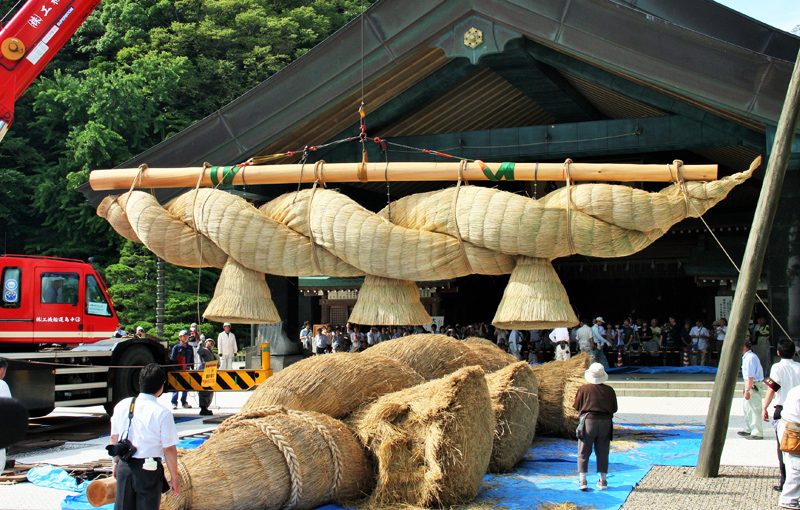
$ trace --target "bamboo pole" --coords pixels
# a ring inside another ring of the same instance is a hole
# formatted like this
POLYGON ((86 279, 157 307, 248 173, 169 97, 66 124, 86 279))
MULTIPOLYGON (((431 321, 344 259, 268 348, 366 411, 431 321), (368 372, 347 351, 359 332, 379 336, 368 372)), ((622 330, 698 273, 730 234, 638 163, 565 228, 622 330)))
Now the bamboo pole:
POLYGON ((782 186, 790 155, 800 109, 800 53, 799 51, 777 128, 772 154, 769 160, 748 240, 732 306, 728 328, 723 344, 722 355, 716 377, 695 474, 699 477, 718 477, 721 456, 727 432, 731 403, 741 362, 742 349, 750 317, 774 218, 777 210, 782 186))
MULTIPOLYGON (((456 181, 459 177, 460 162, 392 162, 387 167, 385 163, 367 163, 361 172, 361 163, 349 163, 254 165, 237 168, 228 183, 225 178, 226 172, 230 177, 232 167, 141 168, 95 170, 90 173, 89 184, 94 191, 129 189, 135 180, 138 187, 159 188, 195 187, 202 171, 200 187, 213 187, 218 181, 233 185, 311 183, 318 179, 323 182, 335 183, 339 182, 456 181)), ((675 165, 662 164, 652 165, 601 163, 570 163, 569 174, 572 181, 649 182, 672 182, 678 178, 675 165)), ((469 181, 492 181, 507 180, 530 181, 566 181, 565 163, 485 163, 485 168, 475 161, 465 164, 462 178, 469 181)), ((687 181, 709 181, 717 179, 717 165, 681 165, 680 175, 687 181)))

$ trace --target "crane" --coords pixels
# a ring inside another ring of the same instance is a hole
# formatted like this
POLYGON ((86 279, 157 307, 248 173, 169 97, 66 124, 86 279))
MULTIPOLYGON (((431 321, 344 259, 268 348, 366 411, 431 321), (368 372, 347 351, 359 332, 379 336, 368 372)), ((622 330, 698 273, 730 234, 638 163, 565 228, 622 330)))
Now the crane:
POLYGON ((14 118, 14 105, 54 57, 102 0, 27 0, 6 25, 0 27, 0 142, 6 134, 14 118))

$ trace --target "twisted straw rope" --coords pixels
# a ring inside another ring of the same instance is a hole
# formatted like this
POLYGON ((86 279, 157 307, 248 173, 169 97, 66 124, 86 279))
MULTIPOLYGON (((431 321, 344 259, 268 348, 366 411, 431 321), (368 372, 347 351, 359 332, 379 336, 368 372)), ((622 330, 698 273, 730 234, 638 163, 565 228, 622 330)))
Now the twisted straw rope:
POLYGON ((185 508, 191 509, 193 506, 193 493, 192 489, 193 487, 191 477, 189 472, 183 460, 179 459, 178 462, 178 470, 181 480, 186 482, 186 486, 181 488, 181 494, 184 495, 185 500, 188 504, 185 508))
POLYGON ((289 409, 288 414, 295 416, 314 427, 324 439, 330 451, 333 462, 334 474, 333 481, 326 495, 326 499, 330 500, 334 499, 339 489, 343 477, 342 468, 342 454, 336 442, 326 427, 321 423, 313 419, 307 414, 289 409))

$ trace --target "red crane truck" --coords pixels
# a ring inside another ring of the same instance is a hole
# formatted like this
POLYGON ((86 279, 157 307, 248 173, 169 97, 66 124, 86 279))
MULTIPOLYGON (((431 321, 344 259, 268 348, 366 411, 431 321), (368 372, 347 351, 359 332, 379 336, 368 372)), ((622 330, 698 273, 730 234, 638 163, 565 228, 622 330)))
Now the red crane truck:
POLYGON ((0 301, 0 351, 0 355, 10 360, 6 379, 14 390, 14 396, 22 401, 33 415, 48 414, 56 406, 79 406, 103 404, 109 407, 121 399, 137 393, 139 368, 121 368, 141 366, 151 362, 168 363, 166 344, 151 338, 114 337, 119 323, 114 307, 102 278, 90 264, 79 260, 17 255, 0 255, 0 283, 2 290, 0 301))

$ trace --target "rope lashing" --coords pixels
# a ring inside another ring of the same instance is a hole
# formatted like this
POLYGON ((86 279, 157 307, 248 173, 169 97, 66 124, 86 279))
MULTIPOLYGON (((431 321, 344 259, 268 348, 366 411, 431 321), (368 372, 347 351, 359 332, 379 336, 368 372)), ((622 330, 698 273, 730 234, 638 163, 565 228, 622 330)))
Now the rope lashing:
POLYGON ((458 180, 452 205, 451 215, 452 215, 456 237, 458 241, 460 250, 463 258, 470 274, 473 272, 460 231, 458 220, 457 208, 459 195, 463 179, 463 175, 467 164, 467 160, 461 160, 458 172, 458 180))
POLYGON ((491 181, 500 181, 504 180, 511 181, 515 181, 514 175, 515 163, 511 162, 502 162, 495 174, 482 160, 477 160, 474 162, 478 163, 487 179, 491 181))
POLYGON ((567 205, 566 209, 567 219, 566 223, 568 247, 570 254, 574 254, 577 253, 574 244, 572 232, 572 210, 573 206, 572 193, 572 183, 570 174, 570 170, 572 162, 571 158, 567 158, 564 163, 564 174, 567 190, 567 205))
POLYGON ((138 183, 140 186, 141 180, 141 178, 143 174, 148 168, 149 167, 145 164, 141 164, 138 168, 137 174, 132 183, 129 192, 131 192, 136 188, 138 183))
POLYGON ((297 417, 315 429, 324 440, 328 448, 332 458, 334 475, 326 497, 327 501, 335 499, 343 478, 342 470, 343 466, 342 454, 335 440, 326 426, 319 422, 313 419, 306 413, 294 410, 286 410, 287 414, 297 417))
POLYGON ((314 174, 315 180, 311 192, 307 208, 306 225, 307 223, 311 245, 312 262, 314 270, 317 274, 322 274, 321 265, 319 261, 319 257, 317 251, 317 247, 313 230, 313 226, 311 223, 311 215, 314 197, 324 168, 325 160, 318 160, 314 166, 314 174))
POLYGON ((231 166, 212 166, 210 170, 210 177, 212 184, 216 187, 220 185, 225 186, 231 186, 233 183, 233 179, 240 169, 241 165, 233 165, 231 166), (222 172, 222 177, 220 180, 220 169, 222 172))

